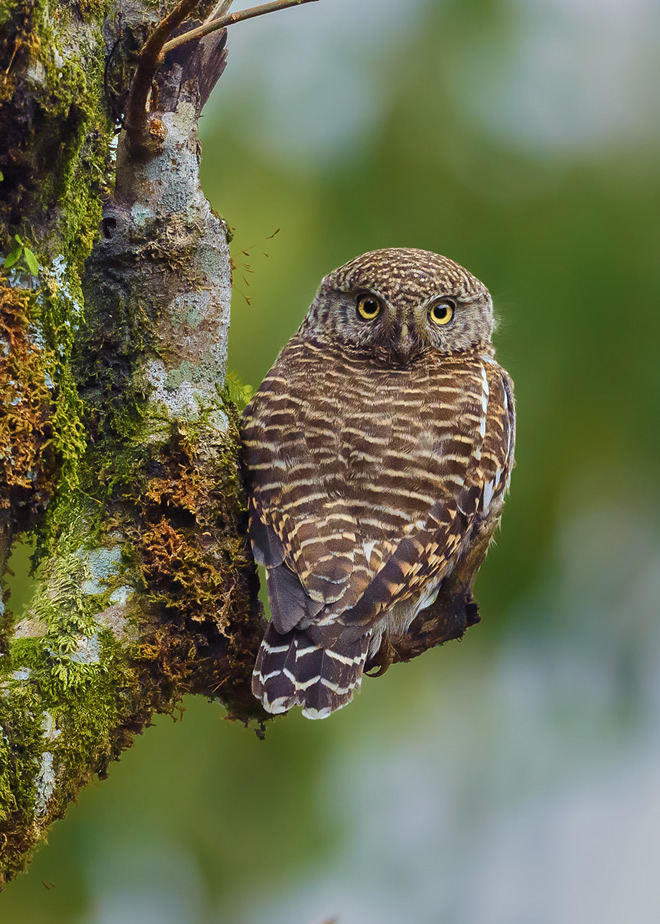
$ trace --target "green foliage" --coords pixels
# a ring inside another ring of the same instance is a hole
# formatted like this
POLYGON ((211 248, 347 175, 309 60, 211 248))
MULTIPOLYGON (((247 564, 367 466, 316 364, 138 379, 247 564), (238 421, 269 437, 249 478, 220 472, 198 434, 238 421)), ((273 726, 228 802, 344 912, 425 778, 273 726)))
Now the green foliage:
POLYGON ((242 383, 236 371, 232 370, 226 374, 226 385, 229 398, 241 411, 249 403, 253 396, 254 390, 251 385, 242 383))
POLYGON ((4 259, 3 263, 4 269, 9 269, 22 260, 25 264, 32 275, 38 276, 39 272, 39 264, 34 253, 22 240, 18 234, 15 234, 13 239, 14 243, 13 247, 4 259))

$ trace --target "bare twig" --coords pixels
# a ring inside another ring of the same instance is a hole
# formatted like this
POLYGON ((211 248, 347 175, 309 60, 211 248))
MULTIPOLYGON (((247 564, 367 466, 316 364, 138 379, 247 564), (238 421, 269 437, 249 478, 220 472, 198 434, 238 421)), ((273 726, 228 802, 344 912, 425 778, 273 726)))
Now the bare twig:
POLYGON ((136 71, 131 86, 126 111, 125 129, 134 142, 143 140, 147 101, 154 77, 162 58, 167 40, 172 33, 188 16, 197 4, 198 0, 180 0, 176 7, 160 22, 141 50, 136 71))
POLYGON ((203 24, 173 39, 169 39, 173 31, 187 19, 197 4, 199 0, 180 0, 176 7, 160 22, 141 50, 135 74, 131 86, 126 109, 125 127, 130 147, 135 150, 147 148, 146 116, 148 98, 156 72, 166 53, 192 40, 198 39, 232 24, 283 9, 296 6, 317 0, 277 0, 234 13, 229 13, 233 0, 220 0, 203 24))
POLYGON ((211 21, 207 21, 202 25, 166 42, 161 49, 164 54, 189 41, 203 37, 218 29, 265 14, 311 2, 316 2, 316 0, 273 0, 265 4, 225 15, 211 21))
POLYGON ((225 16, 228 12, 232 4, 233 0, 219 0, 219 1, 204 22, 204 24, 211 22, 222 16, 225 16))

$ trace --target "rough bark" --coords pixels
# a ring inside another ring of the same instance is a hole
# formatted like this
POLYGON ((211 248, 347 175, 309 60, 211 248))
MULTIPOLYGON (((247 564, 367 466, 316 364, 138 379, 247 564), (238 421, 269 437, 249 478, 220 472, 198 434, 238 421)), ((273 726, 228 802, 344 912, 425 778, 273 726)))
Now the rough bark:
MULTIPOLYGON (((15 234, 40 262, 35 275, 25 252, 0 277, 0 566, 4 570, 11 543, 34 536, 36 588, 27 615, 18 621, 8 601, 0 616, 0 883, 24 867, 33 848, 93 774, 101 774, 158 711, 172 711, 182 694, 191 692, 221 699, 232 717, 261 720, 262 715, 249 693, 249 676, 262 627, 254 566, 245 537, 244 503, 237 458, 236 412, 223 390, 231 281, 226 225, 210 208, 199 187, 197 124, 200 110, 224 65, 224 33, 218 31, 169 53, 158 70, 144 123, 121 132, 115 159, 113 118, 124 112, 139 50, 160 19, 159 9, 146 0, 48 4, 47 0, 9 0, 0 14, 0 240, 4 255, 20 252, 15 234)), ((194 4, 198 21, 211 5, 194 4)))

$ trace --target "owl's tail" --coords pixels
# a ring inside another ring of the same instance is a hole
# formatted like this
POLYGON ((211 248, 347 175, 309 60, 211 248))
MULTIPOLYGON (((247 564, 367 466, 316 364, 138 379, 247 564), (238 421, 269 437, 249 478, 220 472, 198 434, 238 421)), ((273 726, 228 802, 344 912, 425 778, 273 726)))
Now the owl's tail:
POLYGON ((268 626, 256 662, 252 679, 252 692, 262 703, 265 710, 271 713, 283 713, 297 705, 303 706, 303 716, 310 719, 323 719, 350 702, 355 690, 359 689, 369 645, 369 634, 347 644, 338 639, 331 647, 325 648, 312 641, 304 630, 295 629, 281 636, 270 622, 268 626))

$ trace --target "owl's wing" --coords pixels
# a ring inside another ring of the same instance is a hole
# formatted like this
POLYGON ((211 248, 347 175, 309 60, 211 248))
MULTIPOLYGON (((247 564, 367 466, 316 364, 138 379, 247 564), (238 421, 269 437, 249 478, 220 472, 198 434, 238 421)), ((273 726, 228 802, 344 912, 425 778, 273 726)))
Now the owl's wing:
POLYGON ((310 620, 323 608, 341 597, 351 577, 356 537, 348 509, 336 492, 333 481, 339 449, 336 423, 341 417, 342 400, 333 381, 327 355, 311 343, 294 339, 286 347, 244 413, 241 425, 244 464, 248 472, 250 533, 256 560, 265 566, 273 621, 279 633, 285 633, 295 626, 310 620))
MULTIPOLYGON (((484 552, 500 517, 504 494, 509 484, 515 441, 515 414, 511 379, 490 357, 480 357, 476 368, 470 363, 453 370, 453 387, 460 389, 460 398, 455 406, 452 435, 444 435, 443 424, 435 432, 433 465, 427 459, 427 477, 437 482, 437 499, 424 510, 417 509, 414 529, 399 540, 393 552, 374 576, 356 604, 330 621, 322 612, 317 619, 318 631, 309 633, 317 642, 339 635, 346 641, 356 638, 369 629, 393 604, 406 599, 422 599, 425 590, 439 581, 451 569, 464 548, 483 534, 487 534, 484 552)), ((390 483, 391 496, 396 504, 396 477, 390 483)), ((410 481, 399 492, 410 490, 410 481)))
POLYGON ((515 415, 511 381, 505 371, 501 370, 501 380, 494 376, 490 386, 491 392, 486 433, 480 461, 482 471, 480 480, 483 485, 478 510, 472 527, 448 575, 440 582, 436 597, 427 590, 423 606, 406 603, 397 607, 398 619, 388 621, 388 639, 390 643, 374 654, 372 665, 384 668, 392 661, 408 661, 432 647, 454 638, 460 638, 468 627, 479 621, 479 608, 472 591, 475 579, 486 555, 501 516, 505 492, 508 487, 514 461, 515 415))

